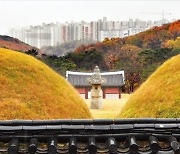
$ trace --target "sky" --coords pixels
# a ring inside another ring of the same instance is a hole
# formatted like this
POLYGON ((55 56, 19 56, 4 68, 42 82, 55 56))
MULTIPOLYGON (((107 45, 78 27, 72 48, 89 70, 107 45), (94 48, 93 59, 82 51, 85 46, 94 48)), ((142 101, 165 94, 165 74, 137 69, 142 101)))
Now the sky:
POLYGON ((70 22, 72 21, 79 22, 83 20, 88 22, 91 21, 95 21, 101 19, 105 16, 109 20, 113 20, 118 21, 127 20, 130 18, 134 19, 149 20, 158 20, 162 19, 162 12, 171 13, 171 15, 165 13, 165 18, 170 19, 180 19, 180 10, 179 8, 180 4, 180 0, 166 0, 162 1, 158 0, 107 0, 50 0, 38 0, 40 1, 34 0, 29 1, 27 0, 0 0, 0 35, 7 34, 10 28, 18 27, 22 27, 30 25, 38 25, 43 23, 47 23, 58 22, 62 23, 67 21, 70 22))

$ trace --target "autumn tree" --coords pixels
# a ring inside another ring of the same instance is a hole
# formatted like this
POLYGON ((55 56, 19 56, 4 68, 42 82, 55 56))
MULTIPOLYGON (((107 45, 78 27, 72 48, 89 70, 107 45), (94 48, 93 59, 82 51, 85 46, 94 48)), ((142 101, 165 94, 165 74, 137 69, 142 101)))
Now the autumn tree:
POLYGON ((175 22, 174 21, 171 25, 170 23, 169 29, 169 33, 170 32, 174 40, 179 36, 180 36, 180 20, 179 20, 175 22))
POLYGON ((118 59, 115 64, 115 69, 122 70, 126 71, 125 72, 126 82, 126 87, 127 91, 132 92, 134 91, 134 88, 135 84, 139 85, 140 79, 139 63, 137 57, 138 59, 138 53, 142 50, 136 46, 127 44, 128 45, 124 45, 123 47, 119 49, 119 51, 116 55, 117 58, 118 56, 118 59))
POLYGON ((176 40, 169 40, 165 42, 164 43, 162 46, 164 48, 180 48, 180 37, 177 37, 176 40))

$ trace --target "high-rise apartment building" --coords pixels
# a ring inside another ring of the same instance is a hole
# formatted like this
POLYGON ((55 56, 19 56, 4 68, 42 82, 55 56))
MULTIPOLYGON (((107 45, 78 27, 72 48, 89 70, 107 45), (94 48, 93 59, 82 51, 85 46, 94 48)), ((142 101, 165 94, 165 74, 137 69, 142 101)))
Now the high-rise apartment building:
POLYGON ((63 43, 75 41, 77 40, 82 41, 102 41, 106 38, 109 38, 118 37, 122 38, 126 36, 133 35, 140 32, 144 31, 154 26, 158 26, 166 22, 166 23, 169 21, 165 20, 152 22, 154 21, 142 21, 138 19, 132 20, 134 19, 130 19, 127 21, 109 21, 108 22, 107 17, 103 17, 103 19, 102 20, 87 22, 83 21, 79 22, 52 23, 48 24, 43 23, 42 25, 25 27, 21 28, 15 28, 10 30, 9 33, 10 36, 17 38, 24 42, 36 47, 40 48, 44 46, 54 46, 59 45, 63 43))

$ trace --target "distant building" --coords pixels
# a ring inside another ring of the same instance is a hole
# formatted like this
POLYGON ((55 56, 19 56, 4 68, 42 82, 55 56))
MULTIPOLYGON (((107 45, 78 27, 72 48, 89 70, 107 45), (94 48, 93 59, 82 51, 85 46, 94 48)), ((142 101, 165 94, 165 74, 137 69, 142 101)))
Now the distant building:
POLYGON ((119 38, 117 37, 121 38, 125 36, 126 33, 128 35, 127 31, 117 30, 110 30, 112 31, 106 30, 102 30, 104 31, 100 31, 100 41, 102 41, 106 38, 112 39, 110 38, 119 38))
POLYGON ((22 41, 38 48, 42 48, 44 46, 54 46, 69 42, 76 41, 102 41, 106 38, 111 38, 118 37, 122 38, 131 35, 144 31, 154 26, 159 26, 163 24, 168 22, 167 20, 159 21, 144 21, 137 19, 136 20, 130 19, 127 21, 108 21, 106 17, 102 17, 104 18, 102 20, 87 22, 83 21, 79 22, 69 22, 61 23, 55 22, 57 23, 51 23, 47 24, 43 23, 42 25, 32 26, 32 25, 27 27, 17 28, 10 29, 9 34, 11 36, 19 39, 22 41))
MULTIPOLYGON (((101 73, 101 76, 107 80, 107 82, 103 84, 102 83, 103 98, 115 99, 119 99, 121 98, 122 86, 125 84, 124 79, 125 81, 124 75, 124 71, 119 71, 115 72, 107 72, 101 73)), ((83 98, 87 99, 90 98, 91 94, 90 91, 91 89, 91 85, 88 83, 87 78, 90 78, 93 73, 77 72, 67 71, 66 74, 66 79, 73 85, 83 98)))

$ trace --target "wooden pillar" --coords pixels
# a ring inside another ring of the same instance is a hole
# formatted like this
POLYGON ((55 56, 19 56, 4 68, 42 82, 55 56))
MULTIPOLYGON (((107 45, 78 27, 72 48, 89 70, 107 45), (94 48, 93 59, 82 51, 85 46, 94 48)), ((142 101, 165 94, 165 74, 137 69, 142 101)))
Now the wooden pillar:
POLYGON ((103 99, 107 98, 106 97, 106 88, 103 88, 103 99))
POLYGON ((121 87, 119 87, 119 99, 121 99, 121 87))
POLYGON ((85 87, 85 99, 88 99, 88 89, 89 88, 85 87))

